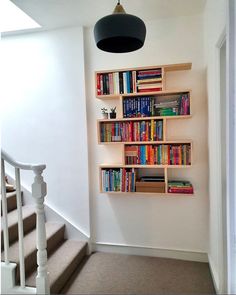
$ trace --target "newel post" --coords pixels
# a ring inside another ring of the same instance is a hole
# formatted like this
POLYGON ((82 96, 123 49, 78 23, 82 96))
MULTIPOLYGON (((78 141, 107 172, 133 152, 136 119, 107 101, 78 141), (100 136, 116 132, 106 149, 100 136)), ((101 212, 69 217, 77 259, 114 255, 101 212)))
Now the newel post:
POLYGON ((35 177, 34 178, 34 182, 32 185, 32 196, 34 197, 36 204, 36 217, 37 215, 36 228, 37 233, 36 236, 37 258, 37 263, 38 267, 37 269, 36 286, 36 290, 37 294, 50 294, 49 277, 47 267, 47 249, 46 230, 45 226, 44 203, 44 198, 47 193, 47 188, 42 175, 43 169, 34 170, 35 177))

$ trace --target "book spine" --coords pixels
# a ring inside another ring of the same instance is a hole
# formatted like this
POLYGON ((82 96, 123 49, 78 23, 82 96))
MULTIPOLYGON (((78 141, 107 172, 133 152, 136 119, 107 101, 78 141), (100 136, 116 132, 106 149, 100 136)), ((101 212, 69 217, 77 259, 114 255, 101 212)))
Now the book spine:
POLYGON ((97 81, 97 95, 101 95, 101 89, 100 78, 100 74, 98 74, 96 75, 97 81))
POLYGON ((119 93, 122 94, 124 93, 123 84, 123 76, 122 72, 120 72, 118 73, 119 77, 119 93))
POLYGON ((126 72, 123 72, 123 90, 126 95, 127 92, 127 83, 126 76, 126 72))

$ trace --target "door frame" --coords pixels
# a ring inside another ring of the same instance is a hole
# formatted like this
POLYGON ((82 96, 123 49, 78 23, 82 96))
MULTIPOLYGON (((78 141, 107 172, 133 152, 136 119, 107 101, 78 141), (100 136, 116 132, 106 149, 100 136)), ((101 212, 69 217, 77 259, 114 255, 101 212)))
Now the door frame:
POLYGON ((228 293, 236 293, 236 128, 235 124, 236 120, 236 53, 236 0, 227 0, 227 31, 226 57, 227 61, 226 78, 227 101, 228 103, 227 107, 228 111, 227 130, 227 142, 228 146, 227 165, 227 193, 228 197, 227 202, 227 229, 228 245, 227 249, 228 255, 227 254, 228 276, 227 280, 228 290, 227 288, 228 293))

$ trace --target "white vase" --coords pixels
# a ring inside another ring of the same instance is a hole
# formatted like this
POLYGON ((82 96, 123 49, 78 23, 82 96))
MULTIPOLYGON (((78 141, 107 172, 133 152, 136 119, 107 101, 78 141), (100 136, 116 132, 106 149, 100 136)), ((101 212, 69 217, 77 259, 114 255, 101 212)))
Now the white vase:
POLYGON ((108 113, 102 113, 103 119, 108 119, 108 113))

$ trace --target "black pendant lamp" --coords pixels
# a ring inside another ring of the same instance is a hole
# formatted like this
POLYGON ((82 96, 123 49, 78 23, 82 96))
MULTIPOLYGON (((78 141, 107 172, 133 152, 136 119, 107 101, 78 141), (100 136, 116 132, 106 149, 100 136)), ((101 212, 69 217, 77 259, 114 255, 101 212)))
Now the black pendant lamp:
POLYGON ((146 28, 144 22, 139 18, 133 15, 126 13, 123 7, 120 3, 120 0, 118 2, 114 10, 113 14, 106 16, 102 18, 95 24, 94 31, 94 36, 97 47, 102 50, 107 52, 118 53, 122 53, 134 51, 140 49, 143 45, 145 40, 146 32, 146 28))

